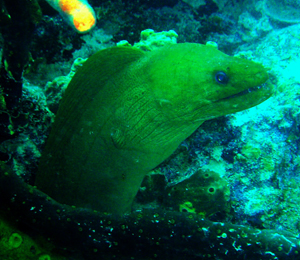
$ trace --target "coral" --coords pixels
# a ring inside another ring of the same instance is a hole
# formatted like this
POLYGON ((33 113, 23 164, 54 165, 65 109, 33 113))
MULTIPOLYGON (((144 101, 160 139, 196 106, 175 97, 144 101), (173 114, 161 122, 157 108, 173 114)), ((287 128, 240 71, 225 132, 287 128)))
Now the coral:
POLYGON ((236 2, 240 2, 239 1, 225 0, 212 0, 218 5, 219 9, 223 9, 226 4, 230 4, 229 5, 236 2))
POLYGON ((0 258, 7 260, 30 260, 34 259, 43 260, 61 260, 66 259, 62 256, 64 255, 60 256, 51 252, 56 248, 50 243, 48 241, 47 243, 43 237, 36 236, 34 241, 28 234, 21 231, 15 226, 13 221, 9 221, 2 216, 7 214, 2 213, 0 219, 0 258), (50 257, 51 254, 54 257, 50 257))
POLYGON ((82 58, 78 58, 76 59, 75 59, 71 67, 69 74, 65 76, 61 76, 57 77, 51 81, 47 82, 46 86, 45 87, 45 93, 47 97, 47 104, 50 110, 54 113, 56 113, 58 108, 59 101, 60 101, 68 85, 78 68, 82 66, 82 64, 87 60, 82 58))
MULTIPOLYGON (((27 229, 29 228, 31 233, 41 233, 46 237, 57 244, 56 250, 62 249, 65 254, 72 251, 72 256, 68 255, 60 259, 77 259, 76 254, 80 254, 79 259, 91 260, 96 259, 150 259, 170 259, 170 254, 174 260, 187 259, 221 259, 226 260, 247 258, 264 260, 277 259, 298 259, 300 247, 298 238, 290 232, 266 229, 256 229, 241 225, 210 221, 193 213, 171 212, 154 209, 148 209, 137 211, 121 216, 116 216, 108 214, 103 214, 58 203, 45 194, 23 182, 3 164, 0 164, 0 190, 4 193, 0 198, 0 210, 5 210, 14 219, 20 223, 25 223, 27 229)), ((0 250, 0 256, 8 252, 0 250)), ((14 256, 8 260, 21 259, 14 256)), ((50 254, 52 259, 56 259, 50 254)), ((22 259, 26 259, 22 254, 22 259)))
POLYGON ((255 56, 258 61, 263 62, 270 68, 270 80, 278 86, 276 95, 271 99, 257 108, 236 114, 230 118, 231 125, 241 131, 241 136, 235 140, 240 148, 234 159, 233 170, 239 174, 228 178, 232 190, 231 197, 237 204, 235 211, 239 223, 258 223, 261 227, 292 230, 294 233, 299 232, 299 223, 297 219, 300 214, 299 207, 299 187, 294 183, 299 182, 299 107, 299 98, 300 94, 299 87, 300 82, 299 75, 296 71, 299 58, 300 42, 298 33, 300 26, 297 24, 272 32, 256 46, 255 51, 249 51, 248 57, 255 56))
POLYGON ((23 241, 23 239, 21 235, 17 233, 13 233, 13 235, 12 233, 8 240, 8 247, 12 249, 20 247, 23 241))
POLYGON ((21 103, 21 107, 17 115, 11 114, 4 114, 8 115, 9 123, 10 138, 2 139, 4 136, 1 134, 0 152, 7 155, 7 159, 5 159, 10 166, 21 176, 27 181, 32 181, 32 177, 37 165, 40 154, 40 148, 44 141, 54 116, 48 109, 45 96, 41 89, 33 85, 29 85, 27 81, 23 85, 23 98, 21 103))
POLYGON ((202 5, 205 5, 205 1, 203 0, 198 1, 200 0, 184 0, 182 1, 188 4, 192 7, 194 8, 198 8, 202 5))
POLYGON ((238 21, 238 25, 239 25, 241 29, 239 32, 243 41, 246 42, 254 41, 257 39, 262 37, 271 31, 272 31, 273 27, 270 24, 269 20, 266 16, 262 16, 259 20, 248 12, 244 12, 239 16, 238 21))
POLYGON ((188 201, 186 202, 185 202, 179 205, 179 211, 181 212, 196 213, 196 209, 194 208, 192 203, 188 201))
POLYGON ((81 38, 84 42, 79 50, 74 51, 73 53, 73 57, 74 59, 81 58, 87 58, 98 51, 115 45, 112 41, 113 36, 109 34, 108 34, 102 29, 95 29, 90 33, 88 34, 81 37, 81 38))
POLYGON ((3 93, 0 92, 0 113, 2 113, 5 109, 6 111, 6 107, 5 100, 3 94, 3 93))
MULTIPOLYGON (((7 110, 17 110, 22 96, 23 71, 29 60, 30 54, 30 48, 36 24, 41 20, 42 14, 38 1, 34 0, 32 1, 26 1, 23 3, 13 3, 10 1, 1 1, 1 7, 2 11, 0 14, 0 19, 2 22, 0 29, 2 38, 4 42, 2 49, 1 66, 0 71, 1 77, 0 76, 1 93, 3 90, 7 110)), ((0 115, 2 123, 8 119, 4 117, 6 116, 0 115)), ((1 135, 5 134, 0 129, 1 135)))
MULTIPOLYGON (((163 46, 175 44, 177 43, 177 39, 178 35, 174 30, 167 31, 157 32, 151 29, 147 29, 141 32, 141 37, 140 41, 134 44, 133 47, 140 49, 144 51, 150 51, 154 50, 163 46)), ((117 46, 132 46, 126 41, 122 41, 118 43, 117 42, 117 46)))
POLYGON ((39 256, 38 260, 51 260, 51 257, 47 254, 43 254, 39 256))
POLYGON ((163 204, 168 207, 181 211, 194 212, 200 214, 204 216, 209 217, 217 213, 225 214, 229 212, 230 208, 230 204, 229 200, 230 196, 230 190, 228 186, 228 183, 215 172, 207 170, 205 171, 199 170, 189 178, 171 187, 167 188, 167 196, 164 197, 163 204))
POLYGON ((264 5, 266 13, 273 19, 280 22, 291 23, 299 23, 300 21, 300 1, 298 0, 284 0, 280 1, 272 0, 265 0, 264 5))

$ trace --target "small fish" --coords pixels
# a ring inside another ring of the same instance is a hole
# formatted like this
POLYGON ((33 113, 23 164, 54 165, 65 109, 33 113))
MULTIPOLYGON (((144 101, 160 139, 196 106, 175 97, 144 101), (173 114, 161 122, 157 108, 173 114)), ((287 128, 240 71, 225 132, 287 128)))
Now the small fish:
POLYGON ((96 24, 96 18, 95 13, 93 9, 86 0, 46 0, 54 9, 58 11, 67 23, 79 33, 85 33, 91 30, 96 24))

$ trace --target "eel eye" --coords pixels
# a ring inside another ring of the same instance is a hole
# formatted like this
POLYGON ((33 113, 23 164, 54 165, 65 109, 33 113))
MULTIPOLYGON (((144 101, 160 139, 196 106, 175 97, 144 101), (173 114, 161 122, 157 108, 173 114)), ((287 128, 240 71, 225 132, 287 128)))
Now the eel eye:
POLYGON ((227 84, 229 80, 229 78, 226 73, 222 71, 218 71, 217 73, 216 71, 215 78, 216 82, 220 84, 227 84))

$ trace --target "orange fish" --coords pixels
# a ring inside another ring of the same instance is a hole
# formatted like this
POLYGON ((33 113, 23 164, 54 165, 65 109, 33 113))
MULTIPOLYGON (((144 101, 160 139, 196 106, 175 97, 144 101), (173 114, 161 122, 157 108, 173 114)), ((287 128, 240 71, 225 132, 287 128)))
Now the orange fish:
POLYGON ((46 0, 54 9, 58 11, 67 22, 79 33, 85 33, 92 29, 95 26, 96 22, 96 18, 95 13, 93 9, 86 0, 46 0))

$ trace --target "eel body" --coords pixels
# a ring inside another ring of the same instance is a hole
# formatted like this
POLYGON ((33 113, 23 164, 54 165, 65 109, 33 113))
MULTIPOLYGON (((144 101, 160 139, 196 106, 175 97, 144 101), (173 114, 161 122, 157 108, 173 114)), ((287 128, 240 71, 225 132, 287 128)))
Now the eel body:
POLYGON ((89 58, 77 72, 71 81, 61 102, 56 118, 41 159, 36 181, 37 187, 59 202, 111 213, 121 214, 129 211, 133 200, 145 175, 171 155, 180 143, 197 129, 205 120, 246 109, 262 102, 271 96, 272 88, 266 84, 268 74, 262 65, 246 60, 228 56, 211 46, 189 43, 168 46, 148 53, 129 47, 115 47, 100 51, 89 58))

